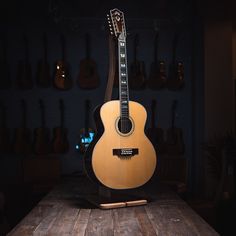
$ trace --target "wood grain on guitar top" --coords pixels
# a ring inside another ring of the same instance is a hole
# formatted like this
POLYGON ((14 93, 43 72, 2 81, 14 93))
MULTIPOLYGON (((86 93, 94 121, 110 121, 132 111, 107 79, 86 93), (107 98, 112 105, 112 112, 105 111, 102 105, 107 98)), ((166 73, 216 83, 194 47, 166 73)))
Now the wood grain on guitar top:
POLYGON ((120 103, 117 99, 106 103, 101 107, 100 112, 101 119, 104 126, 104 131, 94 147, 93 147, 91 160, 94 173, 99 181, 106 186, 115 189, 127 189, 140 186, 146 183, 152 176, 156 167, 156 153, 154 147, 144 133, 144 127, 146 120, 146 113, 145 109, 141 104, 131 101, 129 102, 130 116, 133 122, 133 128, 129 134, 123 135, 119 133, 116 123, 120 115, 120 103), (139 153, 126 158, 113 155, 113 149, 137 148, 139 153))

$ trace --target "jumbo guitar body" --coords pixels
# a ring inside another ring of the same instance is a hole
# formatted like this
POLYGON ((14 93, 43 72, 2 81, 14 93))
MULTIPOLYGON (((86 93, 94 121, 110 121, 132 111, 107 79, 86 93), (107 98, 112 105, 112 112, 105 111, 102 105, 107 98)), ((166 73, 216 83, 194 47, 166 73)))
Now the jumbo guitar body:
POLYGON ((138 187, 146 183, 150 179, 154 172, 156 165, 156 155, 154 147, 144 133, 144 128, 147 116, 145 108, 137 102, 129 101, 129 111, 133 126, 130 133, 124 135, 120 133, 118 126, 118 122, 120 115, 120 104, 119 100, 115 100, 106 103, 96 110, 95 119, 101 118, 97 124, 98 134, 94 140, 89 146, 86 153, 86 168, 90 177, 95 181, 108 187, 115 189, 126 189, 138 187), (116 154, 114 152, 119 150, 126 152, 133 151, 133 155, 126 154, 122 155, 116 154))
MULTIPOLYGON (((156 167, 156 153, 152 144, 146 136, 144 130, 147 114, 145 109, 141 104, 129 100, 128 75, 126 54, 126 34, 123 13, 117 9, 110 10, 110 17, 107 22, 112 22, 114 30, 110 33, 115 35, 118 40, 119 74, 119 100, 110 101, 97 108, 94 114, 97 127, 97 134, 93 141, 87 148, 85 156, 85 167, 88 174, 92 179, 101 185, 114 189, 129 189, 139 187, 146 183, 152 176, 156 167)), ((111 23, 110 24, 110 30, 112 30, 111 23)))

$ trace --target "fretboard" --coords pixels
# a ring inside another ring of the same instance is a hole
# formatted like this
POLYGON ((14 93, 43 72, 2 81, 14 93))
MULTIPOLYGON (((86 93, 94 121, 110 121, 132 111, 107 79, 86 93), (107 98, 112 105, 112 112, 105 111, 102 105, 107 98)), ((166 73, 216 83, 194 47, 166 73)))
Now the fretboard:
POLYGON ((118 47, 119 65, 119 84, 120 106, 121 118, 128 118, 129 116, 129 99, 128 80, 127 66, 126 51, 126 41, 123 39, 119 39, 118 42, 118 47))

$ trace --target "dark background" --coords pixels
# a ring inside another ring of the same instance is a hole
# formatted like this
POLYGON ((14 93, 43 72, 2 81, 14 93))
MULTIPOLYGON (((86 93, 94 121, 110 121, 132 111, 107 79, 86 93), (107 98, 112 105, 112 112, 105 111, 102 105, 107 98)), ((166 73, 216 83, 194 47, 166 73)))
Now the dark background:
MULTIPOLYGON (((234 129, 234 70, 235 66, 234 53, 235 47, 234 18, 232 12, 233 6, 230 1, 188 1, 184 0, 174 1, 169 0, 145 1, 77 1, 73 0, 65 1, 29 1, 8 1, 1 4, 1 33, 7 37, 8 45, 8 57, 13 85, 10 89, 0 91, 0 100, 8 107, 8 126, 11 130, 11 137, 14 138, 14 129, 20 126, 21 118, 20 99, 25 99, 28 107, 28 127, 33 130, 40 125, 40 113, 38 101, 42 97, 46 107, 46 124, 51 130, 59 124, 59 99, 63 98, 65 105, 65 125, 68 129, 68 136, 71 148, 67 154, 57 156, 61 160, 62 175, 69 175, 77 172, 83 174, 82 155, 74 148, 78 141, 79 130, 84 126, 84 100, 90 98, 93 108, 103 102, 108 74, 108 33, 106 29, 106 15, 109 10, 116 7, 124 11, 126 23, 127 34, 128 65, 133 61, 133 42, 135 34, 139 34, 140 40, 137 57, 145 62, 147 76, 148 75, 153 57, 153 42, 157 29, 160 35, 158 57, 164 60, 169 66, 172 56, 172 43, 175 31, 179 32, 180 36, 177 48, 177 59, 182 61, 184 65, 185 87, 179 91, 170 91, 166 89, 157 91, 146 88, 140 91, 130 91, 130 99, 137 101, 144 105, 148 112, 147 128, 150 126, 151 99, 157 99, 157 112, 156 117, 157 125, 165 130, 170 126, 171 118, 171 106, 174 99, 178 99, 176 126, 182 128, 186 150, 184 156, 188 161, 188 180, 189 192, 197 196, 207 195, 204 162, 204 153, 202 145, 218 135, 223 135, 234 129), (34 85, 33 89, 26 91, 19 90, 15 84, 18 60, 24 58, 23 41, 23 35, 26 34, 29 40, 30 61, 33 69, 33 77, 35 81, 37 63, 43 54, 42 37, 45 31, 48 37, 48 55, 52 78, 54 73, 55 63, 61 57, 60 34, 64 33, 66 40, 66 58, 69 64, 71 79, 75 81, 79 72, 79 61, 85 57, 85 34, 89 33, 91 37, 91 56, 97 63, 101 84, 96 90, 81 90, 75 82, 72 89, 68 91, 60 91, 52 87, 44 89, 34 85)), ((13 154, 1 157, 0 164, 1 183, 18 183, 21 173, 21 163, 19 157, 13 154)), ((119 92, 114 88, 113 98, 117 98, 119 92)))

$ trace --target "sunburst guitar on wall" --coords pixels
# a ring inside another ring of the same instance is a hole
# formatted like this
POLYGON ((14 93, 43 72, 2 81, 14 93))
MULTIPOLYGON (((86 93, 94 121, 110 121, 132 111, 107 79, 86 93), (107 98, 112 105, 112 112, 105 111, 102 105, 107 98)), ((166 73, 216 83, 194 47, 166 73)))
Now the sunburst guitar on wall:
POLYGON ((85 168, 90 178, 99 184, 114 189, 129 189, 141 186, 147 182, 152 176, 156 167, 157 158, 155 149, 150 141, 146 136, 144 132, 144 128, 147 116, 146 110, 141 104, 129 100, 129 95, 127 69, 126 40, 126 34, 124 16, 123 12, 117 9, 110 10, 109 20, 111 33, 115 36, 118 41, 119 71, 119 100, 113 100, 105 103, 97 108, 94 114, 98 132, 95 139, 88 147, 85 154, 85 168))

